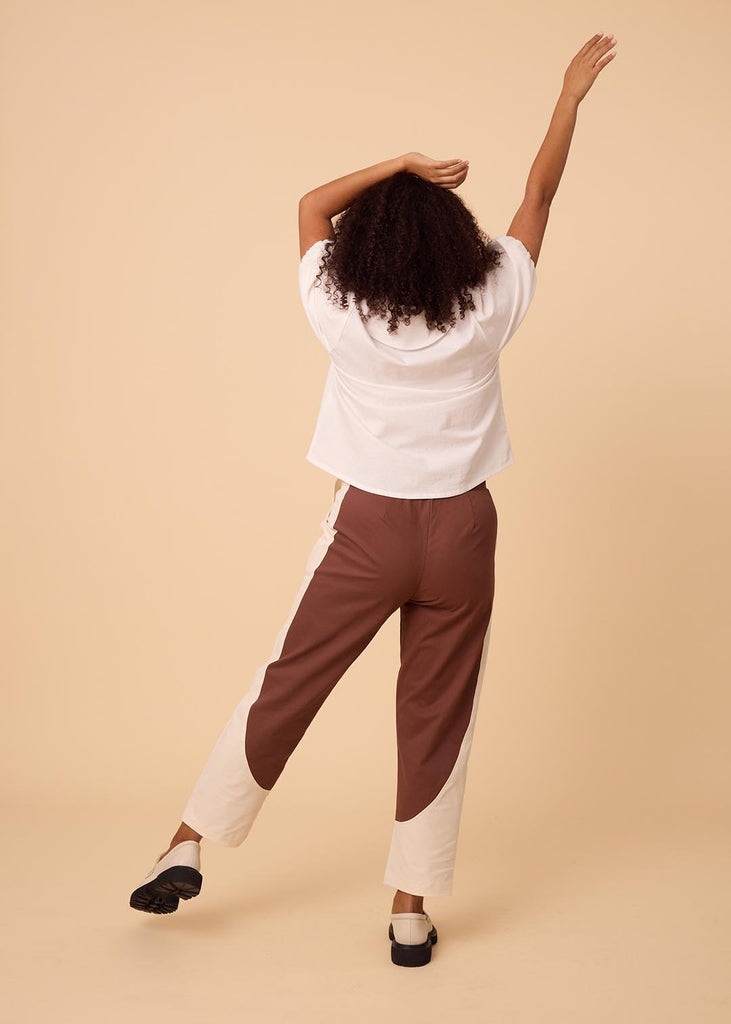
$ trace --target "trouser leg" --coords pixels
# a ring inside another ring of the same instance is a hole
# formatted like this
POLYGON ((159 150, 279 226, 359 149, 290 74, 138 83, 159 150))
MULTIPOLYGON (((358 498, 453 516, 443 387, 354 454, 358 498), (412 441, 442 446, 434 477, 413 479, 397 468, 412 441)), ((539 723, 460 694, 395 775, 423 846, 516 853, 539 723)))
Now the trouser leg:
POLYGON ((230 847, 243 843, 263 803, 327 695, 388 618, 404 601, 404 579, 410 578, 411 552, 385 529, 379 529, 378 498, 340 481, 329 512, 321 523, 321 532, 307 559, 304 577, 274 644, 269 660, 256 671, 253 682, 220 734, 182 812, 181 819, 206 838, 230 847))
POLYGON ((401 665, 397 682, 396 708, 398 761, 396 813, 383 884, 420 896, 452 895, 457 843, 470 752, 487 658, 494 591, 494 560, 498 518, 489 490, 483 486, 456 497, 434 500, 425 569, 418 590, 401 609, 401 665))

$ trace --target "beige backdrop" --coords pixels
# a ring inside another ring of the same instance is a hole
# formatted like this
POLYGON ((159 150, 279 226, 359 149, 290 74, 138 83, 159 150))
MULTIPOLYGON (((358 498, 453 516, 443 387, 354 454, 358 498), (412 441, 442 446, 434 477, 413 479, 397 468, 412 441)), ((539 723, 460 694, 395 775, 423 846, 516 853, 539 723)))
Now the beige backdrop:
POLYGON ((728 640, 729 414, 728 5, 667 3, 421 3, 35 2, 2 3, 2 473, 5 905, 6 1018, 14 1021, 85 1020, 283 1021, 442 1020, 448 1012, 467 1022, 727 1022, 731 989, 728 640), (338 685, 297 749, 244 846, 232 851, 204 842, 202 896, 165 918, 131 911, 128 895, 170 840, 189 791, 220 729, 275 643, 332 495, 334 480, 305 461, 328 361, 308 326, 297 295, 297 199, 322 182, 411 149, 471 161, 461 193, 489 235, 507 231, 572 56, 596 30, 616 33, 618 54, 585 99, 540 256, 535 303, 500 363, 515 464, 488 481, 500 515, 493 634, 465 798, 454 897, 425 902, 441 934, 431 965, 417 973, 392 966, 386 932, 392 892, 381 885, 395 802, 394 682, 399 661, 396 614, 338 685), (359 815, 343 816, 355 792, 359 815))

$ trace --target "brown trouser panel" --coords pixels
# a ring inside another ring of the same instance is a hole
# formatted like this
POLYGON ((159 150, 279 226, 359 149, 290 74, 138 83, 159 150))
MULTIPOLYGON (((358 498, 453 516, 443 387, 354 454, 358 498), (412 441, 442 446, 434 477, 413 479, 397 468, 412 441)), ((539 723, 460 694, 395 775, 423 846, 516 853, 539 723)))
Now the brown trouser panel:
POLYGON ((328 694, 394 611, 401 607, 401 666, 397 683, 397 724, 399 751, 399 773, 396 818, 410 818, 434 798, 451 771, 469 720, 484 638, 493 603, 496 512, 485 485, 465 494, 443 499, 396 499, 373 494, 349 485, 333 524, 335 534, 292 619, 279 658, 267 666, 259 696, 250 709, 244 746, 252 775, 263 789, 271 789, 328 694))

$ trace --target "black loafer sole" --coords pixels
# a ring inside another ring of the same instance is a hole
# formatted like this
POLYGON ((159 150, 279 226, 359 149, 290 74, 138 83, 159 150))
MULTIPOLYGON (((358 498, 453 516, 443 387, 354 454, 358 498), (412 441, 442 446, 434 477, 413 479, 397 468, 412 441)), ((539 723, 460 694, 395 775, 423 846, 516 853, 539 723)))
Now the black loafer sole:
POLYGON ((202 874, 194 868, 178 864, 165 870, 153 880, 137 888, 130 897, 130 906, 141 911, 160 914, 171 913, 177 910, 180 899, 186 900, 198 895, 202 887, 202 874))
POLYGON ((393 963, 400 966, 410 967, 423 966, 431 961, 431 947, 437 943, 438 937, 436 927, 432 926, 425 942, 417 944, 405 944, 397 942, 394 936, 393 925, 391 922, 388 934, 391 941, 391 959, 393 963))

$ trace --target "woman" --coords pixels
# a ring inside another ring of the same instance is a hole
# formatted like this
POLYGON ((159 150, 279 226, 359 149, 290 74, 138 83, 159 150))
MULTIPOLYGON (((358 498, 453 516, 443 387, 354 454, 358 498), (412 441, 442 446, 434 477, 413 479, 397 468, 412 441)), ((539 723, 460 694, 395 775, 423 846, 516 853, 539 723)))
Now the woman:
POLYGON ((263 802, 328 694, 394 611, 401 611, 401 661, 396 687, 398 770, 395 822, 383 884, 395 887, 389 930, 392 962, 408 967, 428 963, 438 933, 423 905, 424 896, 450 896, 468 760, 488 648, 493 600, 497 512, 485 480, 513 461, 500 392, 499 355, 526 315, 535 290, 537 263, 550 210, 566 160, 580 102, 614 53, 615 37, 596 34, 572 59, 545 139, 529 172, 524 198, 506 234, 488 240, 455 192, 468 173, 468 160, 432 160, 415 151, 336 179, 306 194, 299 202, 300 293, 308 321, 331 360, 308 460, 337 477, 333 499, 306 563, 304 578, 271 653, 221 733, 183 811, 180 828, 129 901, 135 909, 165 914, 201 890, 200 839, 237 847, 245 839, 263 802))

